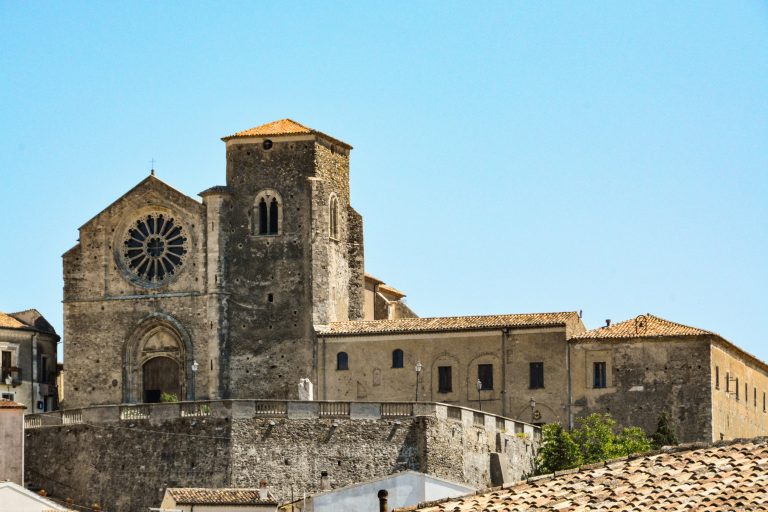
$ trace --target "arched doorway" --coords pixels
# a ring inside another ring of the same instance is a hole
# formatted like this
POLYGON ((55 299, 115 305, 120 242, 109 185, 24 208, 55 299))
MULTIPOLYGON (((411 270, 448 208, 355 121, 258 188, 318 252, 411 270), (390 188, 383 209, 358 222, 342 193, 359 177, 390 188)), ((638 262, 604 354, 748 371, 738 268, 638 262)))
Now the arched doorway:
POLYGON ((169 357, 160 356, 149 359, 143 365, 142 369, 143 391, 142 395, 144 403, 157 403, 161 401, 162 393, 174 395, 177 399, 182 399, 180 386, 181 378, 179 365, 177 361, 169 357))
POLYGON ((153 314, 143 320, 126 342, 124 347, 123 386, 123 403, 159 402, 161 393, 175 394, 179 401, 194 400, 194 381, 192 344, 188 334, 180 323, 167 315, 153 314))

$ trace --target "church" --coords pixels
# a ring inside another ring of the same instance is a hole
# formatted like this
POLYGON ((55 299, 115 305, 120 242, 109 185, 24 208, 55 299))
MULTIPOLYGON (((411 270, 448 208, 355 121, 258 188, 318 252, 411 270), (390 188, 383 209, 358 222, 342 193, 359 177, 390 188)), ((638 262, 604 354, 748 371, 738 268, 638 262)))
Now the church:
POLYGON ((683 441, 768 435, 768 366, 716 334, 648 314, 588 331, 577 311, 464 317, 420 318, 403 302, 405 294, 364 272, 363 219, 351 205, 349 181, 350 144, 286 118, 224 137, 226 152, 226 184, 199 192, 200 200, 181 193, 152 174, 79 228, 79 242, 63 255, 65 386, 63 408, 77 408, 107 404, 249 398, 298 399, 298 380, 308 377, 315 387, 315 399, 353 401, 433 401, 459 404, 539 424, 556 421, 572 426, 576 418, 594 412, 608 412, 624 425, 638 425, 651 432, 660 413, 671 414, 683 441))

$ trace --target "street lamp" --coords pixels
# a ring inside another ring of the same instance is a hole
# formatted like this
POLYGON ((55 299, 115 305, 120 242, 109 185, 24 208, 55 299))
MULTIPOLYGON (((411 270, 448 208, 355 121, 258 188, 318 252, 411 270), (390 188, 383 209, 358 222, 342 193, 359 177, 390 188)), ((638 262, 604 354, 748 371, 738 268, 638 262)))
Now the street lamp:
POLYGON ((476 386, 478 394, 478 400, 479 410, 482 411, 481 397, 480 392, 483 386, 483 385, 482 381, 478 378, 476 382, 476 386))
POLYGON ((417 403, 419 400, 419 387, 420 375, 422 371, 423 367, 422 363, 418 360, 415 366, 416 377, 416 381, 415 400, 417 403))
POLYGON ((535 400, 532 396, 529 401, 529 407, 530 405, 531 412, 532 424, 535 420, 535 414, 536 402, 535 400))

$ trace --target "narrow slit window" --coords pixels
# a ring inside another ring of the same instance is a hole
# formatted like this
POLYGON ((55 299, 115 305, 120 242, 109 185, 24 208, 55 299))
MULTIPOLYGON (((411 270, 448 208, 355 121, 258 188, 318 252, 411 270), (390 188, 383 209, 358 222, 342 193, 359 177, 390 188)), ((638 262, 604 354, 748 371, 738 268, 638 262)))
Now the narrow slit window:
POLYGON ((715 369, 715 389, 720 389, 720 383, 719 366, 716 366, 715 369))
POLYGON ((726 393, 730 393, 730 373, 728 372, 726 372, 725 381, 725 389, 726 393))
POLYGON ((266 200, 263 198, 259 201, 258 208, 258 217, 259 229, 258 233, 263 235, 264 234, 268 234, 268 216, 266 200))
POLYGON ((278 204, 277 199, 273 198, 270 204, 269 213, 269 225, 268 234, 273 234, 273 235, 278 233, 278 215, 279 217, 278 208, 278 204))
POLYGON ((329 234, 330 238, 337 239, 339 238, 338 227, 338 201, 335 195, 331 196, 329 204, 329 234))

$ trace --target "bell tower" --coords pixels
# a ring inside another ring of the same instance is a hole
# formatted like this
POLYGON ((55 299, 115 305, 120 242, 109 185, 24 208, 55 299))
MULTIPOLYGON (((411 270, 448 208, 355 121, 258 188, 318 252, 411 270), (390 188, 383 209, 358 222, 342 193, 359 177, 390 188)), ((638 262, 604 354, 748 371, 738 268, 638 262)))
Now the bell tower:
POLYGON ((222 380, 226 385, 225 395, 232 398, 295 398, 298 379, 304 377, 317 381, 317 351, 314 325, 362 318, 363 282, 362 218, 350 206, 349 179, 350 145, 288 119, 284 119, 225 137, 227 162, 226 178, 230 204, 221 209, 224 252, 222 271, 223 304, 222 319, 225 334, 221 348, 222 380))

